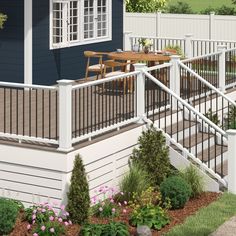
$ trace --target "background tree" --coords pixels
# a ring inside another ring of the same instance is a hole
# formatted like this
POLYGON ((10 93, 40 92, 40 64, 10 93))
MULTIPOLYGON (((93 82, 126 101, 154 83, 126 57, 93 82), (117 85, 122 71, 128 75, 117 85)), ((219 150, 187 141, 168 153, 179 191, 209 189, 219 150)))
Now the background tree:
POLYGON ((0 29, 2 29, 4 24, 7 19, 7 16, 1 13, 0 14, 0 29))
POLYGON ((168 6, 167 11, 168 13, 181 14, 192 14, 194 13, 191 7, 188 3, 179 1, 175 4, 172 4, 168 6))
POLYGON ((129 12, 139 12, 143 13, 154 12, 164 9, 167 3, 167 0, 126 0, 126 11, 129 12))

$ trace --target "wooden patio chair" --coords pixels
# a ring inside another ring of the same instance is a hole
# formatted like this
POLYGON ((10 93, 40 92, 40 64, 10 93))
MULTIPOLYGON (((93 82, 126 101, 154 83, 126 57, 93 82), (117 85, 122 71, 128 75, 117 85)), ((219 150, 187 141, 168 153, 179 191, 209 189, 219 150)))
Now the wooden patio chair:
POLYGON ((104 55, 108 54, 104 52, 84 51, 84 56, 87 57, 87 61, 85 77, 86 81, 88 78, 88 76, 89 72, 93 72, 96 73, 96 79, 99 79, 99 75, 103 78, 105 66, 103 62, 103 55, 104 55), (91 62, 91 58, 97 59, 98 64, 90 64, 91 62))

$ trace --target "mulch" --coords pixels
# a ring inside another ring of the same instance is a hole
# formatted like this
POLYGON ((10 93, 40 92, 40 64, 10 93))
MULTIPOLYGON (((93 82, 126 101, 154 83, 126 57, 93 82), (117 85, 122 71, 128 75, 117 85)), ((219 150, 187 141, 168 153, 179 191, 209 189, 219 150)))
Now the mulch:
MULTIPOLYGON (((173 210, 169 210, 168 213, 170 217, 171 221, 169 225, 165 226, 161 231, 153 231, 153 236, 160 236, 167 232, 172 228, 177 225, 182 224, 186 218, 190 216, 195 214, 199 209, 205 207, 211 203, 212 202, 218 199, 221 194, 219 193, 206 192, 206 193, 201 194, 199 197, 192 199, 189 200, 183 209, 173 210)), ((9 236, 30 236, 33 235, 28 233, 26 228, 28 224, 27 222, 22 221, 22 213, 21 213, 17 220, 15 227, 13 231, 9 236)), ((78 236, 79 230, 80 230, 80 226, 76 225, 72 225, 67 228, 67 232, 66 236, 78 236)), ((132 210, 128 209, 126 214, 122 214, 118 217, 113 219, 116 221, 120 221, 124 222, 128 224, 129 222, 128 218, 129 212, 132 210)), ((104 224, 108 222, 109 221, 105 219, 101 219, 94 217, 93 216, 90 220, 91 223, 104 223, 104 224)), ((136 228, 129 226, 129 230, 131 235, 135 235, 136 228)))

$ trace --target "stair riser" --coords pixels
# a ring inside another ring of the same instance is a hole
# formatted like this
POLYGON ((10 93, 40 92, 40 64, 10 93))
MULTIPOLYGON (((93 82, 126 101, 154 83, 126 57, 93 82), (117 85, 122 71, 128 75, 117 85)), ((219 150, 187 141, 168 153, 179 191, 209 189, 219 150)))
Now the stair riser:
POLYGON ((155 124, 158 124, 158 127, 160 123, 160 128, 164 129, 166 127, 170 126, 172 122, 172 124, 174 124, 182 120, 183 118, 182 112, 180 112, 182 111, 178 112, 178 116, 177 117, 177 113, 173 114, 172 113, 172 118, 171 120, 171 115, 170 115, 165 118, 164 117, 159 120, 161 121, 157 120, 156 119, 155 124))
POLYGON ((189 127, 184 129, 184 130, 178 132, 178 134, 179 135, 177 135, 177 133, 173 134, 172 137, 173 138, 177 141, 177 137, 178 136, 178 139, 179 140, 183 140, 181 139, 186 138, 196 133, 197 130, 197 132, 199 131, 198 124, 197 124, 195 125, 194 125, 189 128, 189 127))
MULTIPOLYGON (((197 153, 201 153, 203 149, 204 150, 207 149, 209 146, 209 148, 213 145, 215 145, 215 141, 214 137, 211 137, 209 142, 208 143, 208 139, 207 139, 203 141, 203 145, 202 146, 202 142, 199 142, 197 145, 197 153)), ((189 151, 190 152, 194 154, 195 155, 196 146, 195 145, 190 148, 187 148, 189 151)))

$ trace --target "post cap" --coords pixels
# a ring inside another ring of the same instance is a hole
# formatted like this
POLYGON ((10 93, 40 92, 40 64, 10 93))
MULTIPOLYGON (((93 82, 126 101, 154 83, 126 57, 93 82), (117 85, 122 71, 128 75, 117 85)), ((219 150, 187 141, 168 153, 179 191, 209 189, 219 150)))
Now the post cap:
POLYGON ((135 69, 135 71, 139 71, 147 67, 145 63, 137 63, 133 64, 133 65, 135 69))
POLYGON ((61 80, 57 80, 57 83, 60 85, 69 85, 74 83, 76 81, 72 80, 63 79, 61 80))
POLYGON ((225 44, 223 45, 217 45, 217 49, 220 51, 226 49, 227 47, 225 44))
POLYGON ((190 34, 186 34, 185 37, 189 38, 194 36, 193 35, 192 33, 188 33, 190 34))
POLYGON ((173 55, 169 57, 172 59, 170 60, 180 60, 181 56, 179 55, 173 55))
POLYGON ((236 135, 236 129, 230 129, 226 131, 227 134, 232 135, 236 135))

